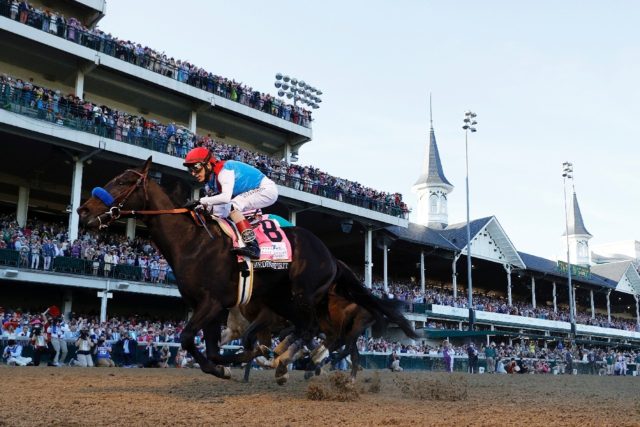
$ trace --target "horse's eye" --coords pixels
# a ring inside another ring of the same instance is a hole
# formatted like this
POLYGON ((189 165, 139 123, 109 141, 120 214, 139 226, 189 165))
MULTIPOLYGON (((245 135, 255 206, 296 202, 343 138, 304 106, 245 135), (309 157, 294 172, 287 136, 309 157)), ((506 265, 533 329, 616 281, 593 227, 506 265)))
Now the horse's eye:
POLYGON ((117 185, 124 185, 124 182, 123 181, 119 181, 118 180, 117 185))

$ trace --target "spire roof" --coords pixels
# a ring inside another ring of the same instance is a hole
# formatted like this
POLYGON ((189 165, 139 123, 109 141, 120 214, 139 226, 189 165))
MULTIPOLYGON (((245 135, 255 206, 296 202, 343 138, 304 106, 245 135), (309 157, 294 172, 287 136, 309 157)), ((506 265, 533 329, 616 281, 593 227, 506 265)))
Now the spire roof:
POLYGON ((430 138, 428 151, 425 155, 423 163, 422 172, 420 176, 417 180, 414 185, 427 184, 441 184, 453 187, 451 183, 447 179, 444 174, 440 158, 433 126, 431 126, 430 133, 430 138))
POLYGON ((585 235, 592 236, 587 230, 584 224, 580 209, 575 191, 573 192, 572 205, 569 212, 568 235, 585 235))

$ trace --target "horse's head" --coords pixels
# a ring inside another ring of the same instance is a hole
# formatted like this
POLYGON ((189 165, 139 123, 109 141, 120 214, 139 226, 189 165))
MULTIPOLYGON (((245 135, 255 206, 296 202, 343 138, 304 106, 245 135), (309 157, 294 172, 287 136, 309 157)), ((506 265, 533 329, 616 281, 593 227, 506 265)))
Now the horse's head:
POLYGON ((92 196, 83 204, 77 210, 81 224, 88 227, 105 228, 120 217, 121 209, 134 210, 141 210, 145 208, 147 201, 147 178, 152 159, 150 156, 140 169, 128 169, 108 182, 104 187, 97 187, 92 190, 92 196))

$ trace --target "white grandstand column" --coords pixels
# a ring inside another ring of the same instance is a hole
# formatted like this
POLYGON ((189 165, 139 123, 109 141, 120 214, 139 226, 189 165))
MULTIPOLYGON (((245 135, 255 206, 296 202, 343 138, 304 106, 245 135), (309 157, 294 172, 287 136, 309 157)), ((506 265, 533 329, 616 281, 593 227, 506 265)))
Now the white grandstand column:
POLYGON ((424 250, 421 250, 420 257, 420 276, 421 292, 424 293, 425 291, 425 257, 424 250))
POLYGON ((590 290, 590 294, 591 312, 591 318, 594 319, 595 319, 595 307, 594 298, 594 294, 593 290, 590 290))
POLYGON ((636 315, 637 325, 640 325, 640 296, 636 294, 634 296, 636 304, 636 315))
POLYGON ((65 319, 67 320, 71 320, 70 317, 70 313, 72 312, 73 294, 71 289, 66 289, 64 292, 62 313, 65 319))
POLYGON ((611 320, 611 310, 610 299, 611 289, 609 289, 606 295, 607 305, 607 315, 608 321, 610 324, 611 320))
POLYGON ((76 210, 80 205, 82 184, 83 168, 83 161, 77 159, 75 162, 72 178, 71 191, 71 209, 69 221, 69 242, 71 243, 78 238, 79 216, 76 210))
POLYGON ((190 113, 189 120, 189 130, 194 133, 196 133, 197 127, 197 111, 193 109, 190 113))
POLYGON ((457 299, 457 261, 460 255, 460 254, 455 255, 457 254, 454 253, 454 258, 452 264, 452 278, 453 296, 454 300, 457 299))
POLYGON ((386 294, 388 295, 388 251, 386 239, 383 239, 383 285, 385 293, 386 294))
POLYGON ((573 313, 574 319, 576 318, 577 314, 576 289, 575 285, 573 288, 573 313))
POLYGON ((556 283, 554 280, 553 285, 552 291, 553 303, 553 307, 554 313, 557 313, 557 298, 556 287, 556 283))
POLYGON ((365 286, 370 289, 372 288, 372 269, 373 265, 372 260, 372 231, 371 227, 367 227, 365 235, 365 277, 365 286))
POLYGON ((16 212, 16 218, 17 222, 20 227, 24 227, 26 224, 28 210, 29 198, 30 189, 28 187, 20 186, 18 193, 18 200, 16 212))
POLYGON ((509 264, 503 264, 503 267, 507 273, 507 288, 508 306, 512 306, 512 277, 511 279, 512 266, 509 264))
POLYGON ((100 322, 106 322, 107 318, 107 309, 108 299, 112 298, 113 294, 109 292, 109 283, 111 282, 107 282, 106 289, 103 291, 97 293, 98 296, 101 300, 100 318, 100 322))
POLYGON ((81 99, 83 99, 84 89, 84 85, 85 75, 83 70, 78 69, 77 71, 75 85, 75 95, 81 99))
POLYGON ((291 159, 292 151, 292 149, 290 143, 288 143, 288 142, 284 144, 284 150, 283 157, 286 163, 289 163, 291 159))
POLYGON ((289 213, 289 222, 291 222, 294 226, 296 225, 297 217, 297 212, 294 210, 290 210, 289 213))
POLYGON ((536 284, 535 279, 532 275, 531 279, 531 283, 532 301, 532 306, 535 310, 536 306, 536 297, 535 288, 536 284))
POLYGON ((134 218, 128 218, 126 224, 126 235, 129 239, 133 241, 135 239, 136 225, 136 219, 134 218))

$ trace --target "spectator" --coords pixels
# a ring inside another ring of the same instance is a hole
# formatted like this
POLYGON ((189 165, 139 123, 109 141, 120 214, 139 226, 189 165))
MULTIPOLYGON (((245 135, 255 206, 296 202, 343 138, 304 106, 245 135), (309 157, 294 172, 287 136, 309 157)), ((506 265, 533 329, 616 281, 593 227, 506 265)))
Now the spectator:
POLYGON ((15 339, 9 339, 8 344, 4 349, 3 353, 3 357, 8 365, 27 366, 33 366, 32 358, 22 356, 22 345, 17 344, 15 339))
POLYGON ((400 365, 400 359, 397 353, 395 352, 396 351, 392 352, 391 357, 390 370, 393 372, 401 372, 404 370, 403 369, 400 365))
POLYGON ((485 357, 487 369, 487 373, 494 373, 495 371, 495 360, 496 356, 495 343, 491 342, 489 346, 485 347, 485 357))
POLYGON ((45 354, 49 356, 48 366, 54 366, 53 361, 54 356, 55 358, 55 351, 52 347, 50 348, 46 339, 46 337, 42 330, 42 326, 40 320, 34 324, 32 332, 30 338, 34 351, 33 363, 36 367, 40 365, 42 355, 45 354))
POLYGON ((111 358, 112 347, 106 340, 105 335, 101 335, 98 339, 96 347, 96 367, 115 367, 115 363, 111 358))
POLYGON ((56 366, 63 364, 68 352, 66 340, 64 339, 65 335, 69 328, 63 320, 59 318, 54 318, 51 323, 47 328, 47 333, 50 337, 50 341, 55 352, 55 355, 53 361, 53 365, 56 366))
POLYGON ((472 374, 477 373, 478 361, 478 351, 475 346, 474 342, 470 342, 467 349, 468 359, 468 372, 472 374))
POLYGON ((72 359, 69 364, 70 366, 89 367, 93 367, 94 365, 92 357, 92 351, 95 345, 94 341, 91 338, 87 327, 83 327, 80 332, 80 335, 75 344, 77 348, 76 357, 75 361, 72 359))

